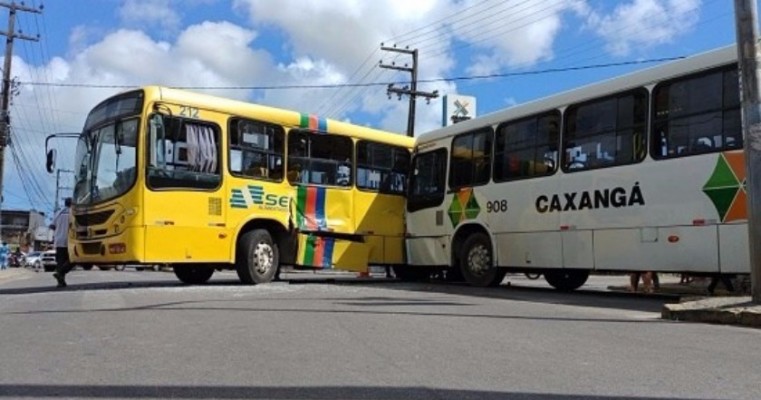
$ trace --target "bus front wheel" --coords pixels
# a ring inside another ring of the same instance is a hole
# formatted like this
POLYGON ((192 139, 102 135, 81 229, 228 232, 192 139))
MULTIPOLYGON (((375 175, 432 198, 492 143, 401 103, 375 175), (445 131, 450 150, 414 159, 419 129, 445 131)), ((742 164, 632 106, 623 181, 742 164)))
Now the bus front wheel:
POLYGON ((548 283, 556 289, 562 291, 572 291, 577 289, 583 285, 587 280, 589 276, 589 271, 585 270, 558 270, 554 271, 547 271, 544 273, 545 279, 548 283))
POLYGON ((238 255, 236 258, 236 270, 239 277, 242 282, 248 284, 253 284, 266 283, 272 281, 276 273, 279 266, 279 250, 268 231, 264 229, 255 229, 244 234, 240 239, 238 247, 238 255))
POLYGON ((203 265, 191 265, 175 265, 173 269, 175 274, 180 281, 186 284, 202 284, 207 282, 211 277, 214 272, 213 268, 203 265))
POLYGON ((461 272, 466 281, 471 285, 483 287, 492 286, 498 286, 504 278, 505 272, 495 266, 489 237, 483 233, 474 233, 467 238, 463 244, 459 259, 461 272))

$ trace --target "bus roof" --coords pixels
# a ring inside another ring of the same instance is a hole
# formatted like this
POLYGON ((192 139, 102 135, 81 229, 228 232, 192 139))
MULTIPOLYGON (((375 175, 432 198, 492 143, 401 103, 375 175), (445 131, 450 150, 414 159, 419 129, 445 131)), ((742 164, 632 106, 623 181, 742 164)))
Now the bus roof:
MULTIPOLYGON (((140 89, 144 90, 147 101, 160 101, 185 105, 218 112, 262 120, 293 128, 299 128, 303 116, 307 116, 307 114, 285 109, 240 101, 191 91, 160 86, 146 86, 140 89)), ((330 119, 322 119, 327 127, 327 132, 355 137, 359 139, 371 140, 404 147, 412 148, 414 144, 414 139, 398 133, 366 127, 330 119)))
POLYGON ((729 64, 737 60, 736 46, 732 45, 642 70, 606 80, 501 110, 479 117, 425 133, 417 137, 418 144, 433 141, 476 129, 486 126, 490 126, 547 111, 564 107, 568 105, 630 89, 648 86, 660 81, 683 75, 688 72, 695 72, 729 64))

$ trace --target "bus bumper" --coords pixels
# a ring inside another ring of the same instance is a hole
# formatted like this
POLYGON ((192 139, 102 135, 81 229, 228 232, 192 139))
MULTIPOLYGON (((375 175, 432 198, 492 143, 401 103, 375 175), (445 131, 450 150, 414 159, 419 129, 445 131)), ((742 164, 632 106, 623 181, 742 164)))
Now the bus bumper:
POLYGON ((69 255, 72 262, 80 264, 109 264, 132 263, 140 263, 144 262, 144 243, 145 231, 143 227, 129 227, 119 234, 111 237, 88 240, 78 240, 69 245, 69 255))

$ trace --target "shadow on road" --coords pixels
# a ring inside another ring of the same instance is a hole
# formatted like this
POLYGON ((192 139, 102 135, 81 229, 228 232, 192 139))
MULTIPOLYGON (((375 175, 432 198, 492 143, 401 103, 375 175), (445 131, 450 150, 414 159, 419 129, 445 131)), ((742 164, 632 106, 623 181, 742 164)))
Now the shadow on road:
MULTIPOLYGON (((672 295, 647 295, 591 290, 579 290, 572 292, 560 292, 550 288, 525 287, 507 285, 491 288, 472 287, 467 285, 440 282, 418 283, 410 283, 384 279, 336 279, 330 278, 302 279, 283 279, 274 285, 300 285, 311 284, 345 285, 411 293, 433 293, 449 296, 444 300, 426 305, 452 306, 464 305, 468 303, 452 296, 457 296, 540 303, 615 309, 660 313, 664 303, 679 303, 679 297, 672 295)), ((108 291, 130 289, 181 288, 250 288, 254 292, 258 286, 248 286, 235 279, 220 279, 212 280, 205 285, 189 286, 172 279, 145 281, 119 281, 70 284, 67 288, 57 288, 53 285, 45 286, 13 287, 0 289, 0 295, 19 295, 41 293, 61 293, 81 291, 108 291)), ((314 300, 332 300, 341 305, 376 309, 386 306, 424 305, 418 300, 405 295, 391 302, 371 301, 366 297, 355 299, 348 297, 333 298, 323 297, 314 300)), ((288 301, 280 297, 277 301, 288 301)))
MULTIPOLYGON (((381 287, 388 290, 396 290, 408 292, 436 293, 449 295, 495 299, 576 306, 617 309, 660 313, 664 303, 679 303, 679 296, 669 295, 648 295, 590 290, 579 290, 571 292, 561 292, 551 288, 521 287, 504 285, 497 287, 483 288, 470 286, 463 284, 441 283, 436 282, 428 283, 405 283, 397 282, 379 286, 378 282, 371 286, 376 287, 381 287)), ((355 283, 352 285, 361 285, 361 283, 355 283)))
POLYGON ((650 397, 609 396, 515 392, 499 391, 444 389, 421 387, 336 386, 302 386, 286 387, 264 386, 255 387, 243 386, 152 386, 112 385, 56 385, 34 384, 0 384, 0 397, 61 398, 122 398, 133 399, 156 398, 205 399, 298 399, 321 400, 348 399, 374 399, 378 400, 409 399, 423 400, 428 399, 482 399, 569 400, 583 399, 596 400, 634 400, 659 399, 650 397))

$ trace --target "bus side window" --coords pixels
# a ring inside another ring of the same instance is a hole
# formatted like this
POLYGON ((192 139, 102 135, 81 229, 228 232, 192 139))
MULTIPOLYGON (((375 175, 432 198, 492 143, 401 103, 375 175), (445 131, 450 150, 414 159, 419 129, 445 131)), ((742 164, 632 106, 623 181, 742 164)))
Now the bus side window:
POLYGON ((149 151, 150 163, 148 169, 148 183, 151 188, 188 188, 211 189, 217 188, 221 181, 220 162, 220 130, 218 126, 197 120, 187 120, 183 118, 161 115, 152 116, 150 147, 149 151))
POLYGON ((655 158, 666 158, 696 155, 742 148, 742 141, 737 70, 737 64, 708 71, 704 71, 660 83, 653 90, 653 140, 652 153, 655 158))
POLYGON ((349 137, 320 133, 304 130, 292 130, 288 136, 288 179, 291 184, 308 184, 338 186, 350 186, 353 182, 352 170, 353 148, 353 141, 349 137), (296 165, 299 173, 294 173, 296 165))
POLYGON ((234 175, 242 177, 267 180, 281 181, 283 176, 284 138, 284 130, 281 126, 258 121, 233 118, 230 123, 229 138, 230 172, 234 175))

